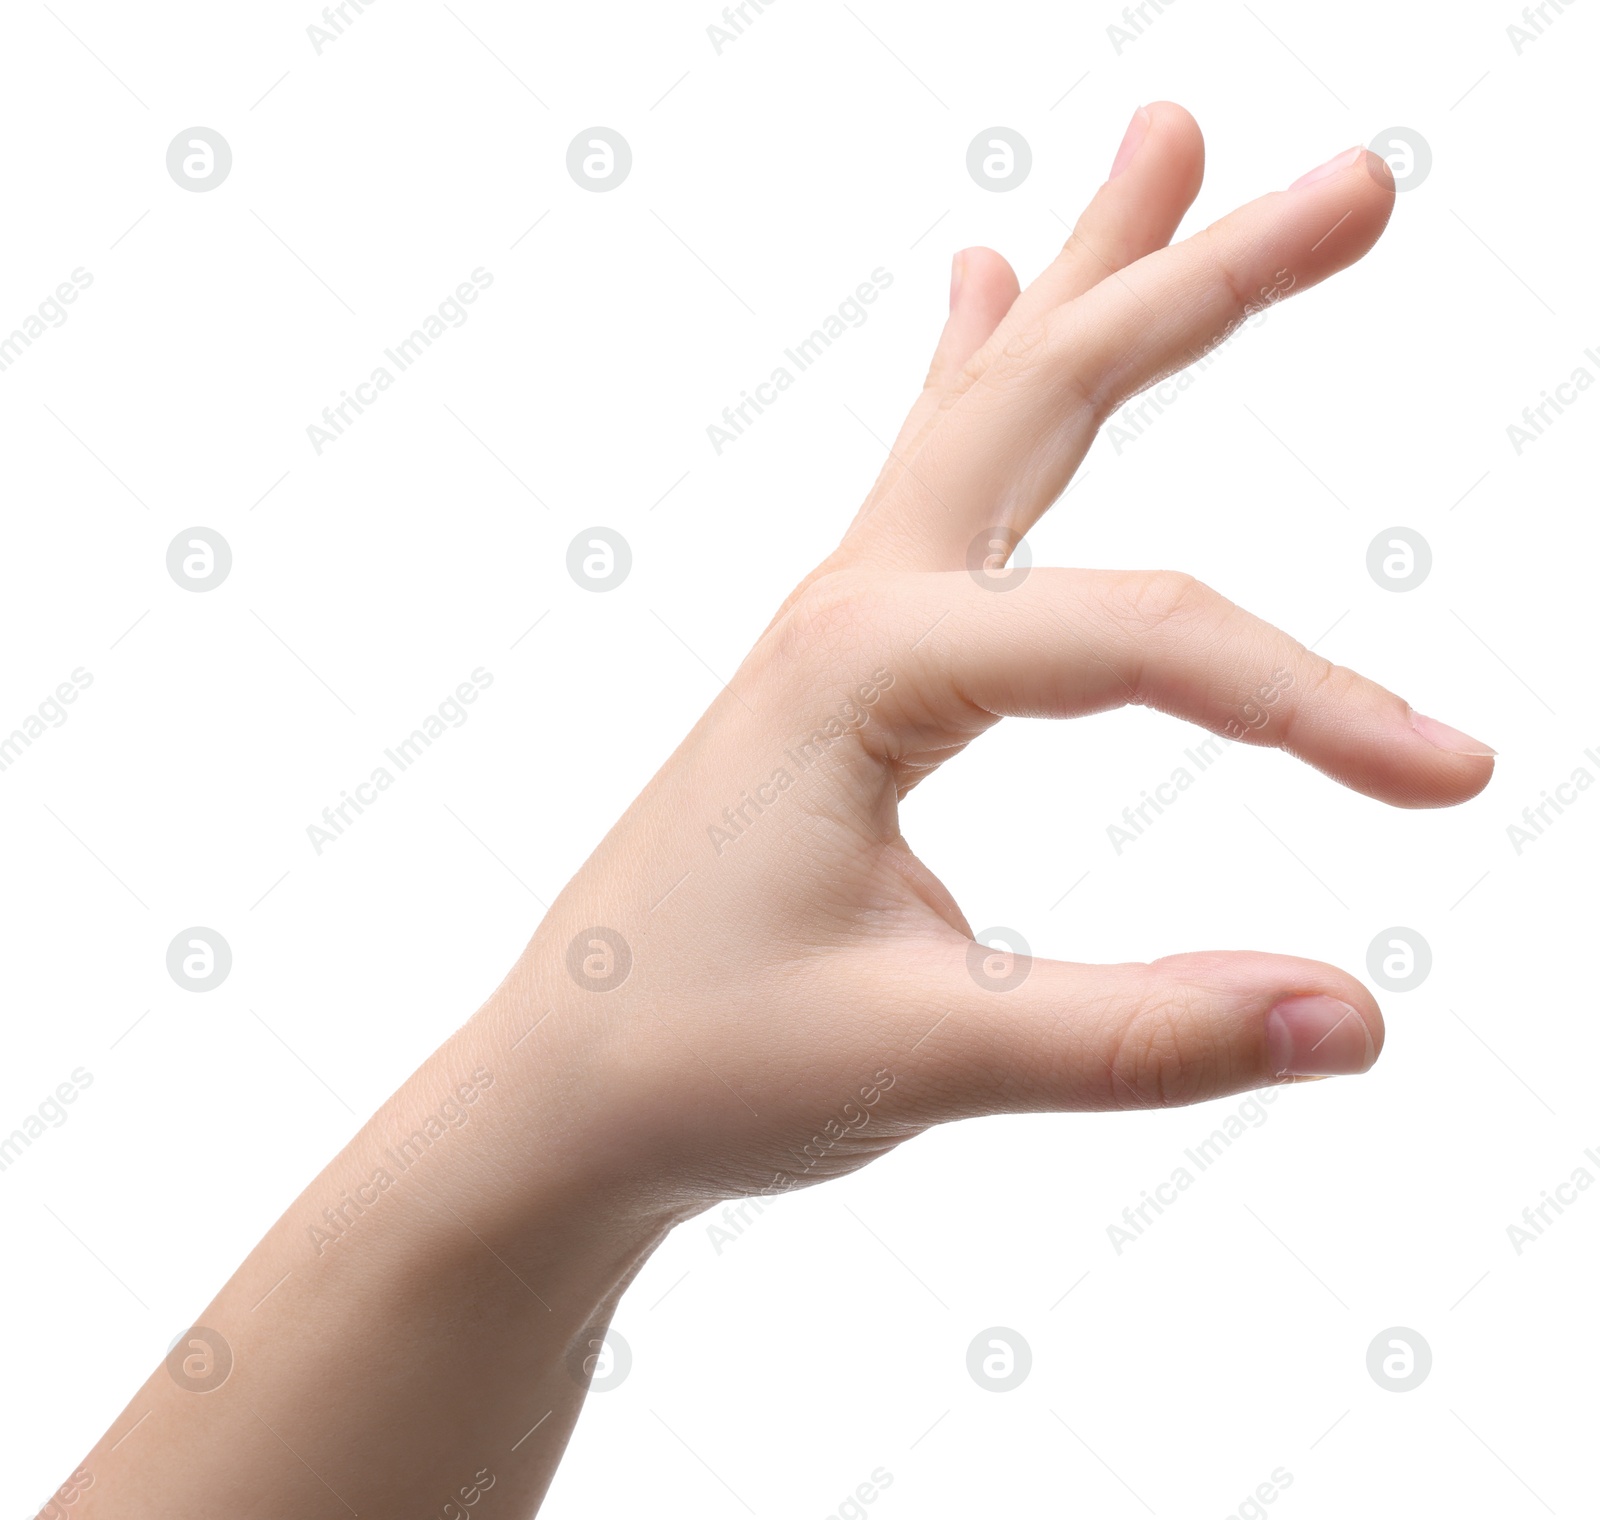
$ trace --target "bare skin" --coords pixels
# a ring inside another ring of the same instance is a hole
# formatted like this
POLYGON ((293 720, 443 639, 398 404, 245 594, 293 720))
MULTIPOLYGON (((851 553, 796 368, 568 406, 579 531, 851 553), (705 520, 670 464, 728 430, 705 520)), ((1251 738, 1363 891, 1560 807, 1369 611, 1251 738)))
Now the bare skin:
POLYGON ((1204 147, 1188 113, 1164 102, 1138 112, 1113 169, 1058 258, 1024 292, 1000 255, 980 247, 958 255, 950 315, 927 379, 882 474, 836 552, 801 583, 718 699, 557 900, 500 988, 414 1075, 282 1216, 45 1511, 99 1520, 426 1514, 524 1518, 538 1509, 578 1414, 598 1335, 632 1276, 673 1226, 726 1199, 783 1192, 847 1173, 937 1123, 982 1114, 1162 1106, 1371 1067, 1384 1041, 1380 1010, 1355 977, 1328 965, 1264 953, 1220 951, 1110 967, 1029 960, 981 948, 952 896, 900 836, 898 799, 1005 715, 1072 717, 1135 702, 1303 759, 1345 785, 1395 807, 1451 806, 1489 782, 1493 752, 1177 573, 1042 570, 1008 581, 1005 551, 1058 498, 1103 421, 1131 396, 1202 355, 1262 302, 1303 291, 1363 256, 1383 232, 1394 202, 1388 169, 1363 149, 1169 247, 1200 185, 1204 147))

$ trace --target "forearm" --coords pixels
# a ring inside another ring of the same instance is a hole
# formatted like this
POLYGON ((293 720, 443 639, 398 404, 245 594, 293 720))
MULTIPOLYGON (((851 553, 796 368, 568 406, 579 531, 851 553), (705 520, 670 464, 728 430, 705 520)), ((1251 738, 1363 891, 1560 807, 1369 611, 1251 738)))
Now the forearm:
POLYGON ((199 1318, 214 1348, 180 1342, 85 1461, 95 1481, 71 1509, 82 1520, 141 1520, 145 1517, 444 1514, 477 1489, 473 1519, 530 1515, 549 1483, 583 1399, 590 1334, 604 1327, 627 1281, 674 1222, 644 1182, 610 1165, 607 1139, 582 1117, 599 1103, 559 1025, 570 1009, 554 1009, 542 1025, 536 976, 522 972, 420 1068, 296 1200, 199 1318))

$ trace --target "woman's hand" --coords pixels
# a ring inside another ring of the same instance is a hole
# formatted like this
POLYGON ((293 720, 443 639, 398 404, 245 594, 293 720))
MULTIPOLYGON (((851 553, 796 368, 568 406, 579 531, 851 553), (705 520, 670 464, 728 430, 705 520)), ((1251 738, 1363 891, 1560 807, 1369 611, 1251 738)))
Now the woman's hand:
POLYGON ((83 1520, 212 1515, 449 1514, 470 1503, 475 1520, 527 1515, 543 1494, 577 1414, 603 1329, 626 1284, 668 1228, 728 1196, 778 1192, 844 1173, 937 1122, 984 1113, 1182 1104, 1303 1076, 1365 1071, 1383 1043, 1381 1016, 1366 989, 1338 968, 1264 953, 1192 953, 1145 965, 1088 966, 1029 959, 977 944, 958 905, 899 833, 898 799, 1006 714, 1077 716, 1132 702, 1157 707, 1240 741, 1288 749, 1346 785, 1398 806, 1451 805, 1487 784, 1492 753, 1174 571, 1010 570, 1008 551, 1060 494, 1106 418, 1134 393, 1201 357, 1260 306, 1311 286, 1367 252, 1390 216, 1394 186, 1382 161, 1361 149, 1168 248, 1201 180, 1202 140, 1186 112, 1164 103, 1139 111, 1108 178, 1057 260, 1024 293, 1000 256, 978 248, 958 257, 950 314, 928 377, 882 474, 837 551, 798 587, 724 692, 555 903, 509 977, 290 1208, 90 1455, 72 1512, 83 1520))
POLYGON ((1006 261, 982 248, 957 256, 949 319, 926 382, 877 483, 838 550, 800 585, 709 712, 553 907, 500 1003, 508 1034, 553 1008, 537 1037, 556 1058, 601 1071, 638 1167, 685 1207, 838 1175, 935 1122, 998 1111, 1117 1108, 1192 1102, 1295 1077, 1366 1071, 1384 1039, 1380 1011, 1356 978, 1328 966, 1259 952, 1186 954, 1147 965, 1087 966, 1021 958, 976 945, 962 910, 899 832, 897 800, 1004 715, 1072 717, 1130 703, 1158 707, 1234 739, 1286 749, 1353 789, 1408 808, 1456 803, 1480 791, 1493 769, 1485 746, 1414 713, 1402 698, 1318 656, 1187 576, 1168 571, 1007 570, 1008 551, 1063 491, 1103 421, 1135 393, 1199 358, 1263 304, 1315 284, 1366 253, 1383 230, 1394 200, 1388 168, 1366 150, 1348 151, 1289 190, 1264 197, 1172 248, 1166 245, 1201 184, 1202 139, 1186 111, 1163 103, 1137 113, 1113 170, 1055 263, 1022 294, 1006 261))

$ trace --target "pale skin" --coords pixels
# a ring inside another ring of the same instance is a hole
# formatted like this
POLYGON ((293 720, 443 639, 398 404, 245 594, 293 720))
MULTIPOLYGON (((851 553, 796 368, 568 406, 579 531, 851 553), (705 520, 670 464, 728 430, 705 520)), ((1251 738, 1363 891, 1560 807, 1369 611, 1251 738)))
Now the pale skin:
POLYGON ((1488 784, 1493 751, 1175 572, 1038 569, 1002 592, 1004 546, 1035 523, 1065 488, 1101 424, 1128 398, 1198 358, 1274 291, 1298 295, 1368 252, 1392 212, 1393 182, 1380 159, 1353 149, 1293 188, 1265 195, 1183 242, 1170 242, 1201 184, 1203 141, 1183 109, 1159 102, 1137 113, 1107 178, 1057 259, 1023 292, 1005 259, 982 247, 957 255, 949 315, 928 376, 878 480, 836 551, 795 589, 730 683, 556 901, 499 989, 400 1089, 270 1230, 198 1321, 232 1352, 227 1379, 205 1391, 218 1359, 193 1343, 155 1371, 45 1513, 109 1520, 430 1514, 525 1518, 539 1507, 584 1399, 585 1358, 632 1277, 672 1227, 725 1200, 779 1193, 847 1173, 940 1122, 986 1114, 1166 1106, 1371 1067, 1385 1038, 1379 1009, 1360 981, 1336 967, 1260 951, 1202 951, 1142 964, 1084 965, 975 952, 967 918, 899 832, 898 799, 1005 715, 1075 717, 1134 702, 1299 758, 1377 801, 1406 808, 1456 805, 1488 784))

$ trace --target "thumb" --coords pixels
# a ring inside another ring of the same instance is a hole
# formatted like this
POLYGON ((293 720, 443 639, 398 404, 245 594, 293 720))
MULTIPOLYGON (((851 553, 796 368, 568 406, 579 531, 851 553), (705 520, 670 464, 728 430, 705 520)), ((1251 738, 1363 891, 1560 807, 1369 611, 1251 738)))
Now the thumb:
POLYGON ((1320 962, 1249 952, 1209 952, 1168 957, 1148 964, 1084 965, 1034 959, 1018 944, 1000 948, 1007 931, 997 929, 951 950, 960 962, 943 968, 944 1016, 935 1027, 924 1002, 912 1080, 938 1111, 934 1122, 989 1113, 1165 1107, 1193 1103, 1303 1077, 1356 1074, 1373 1066, 1384 1040, 1383 1018, 1371 994, 1354 977, 1320 962))

